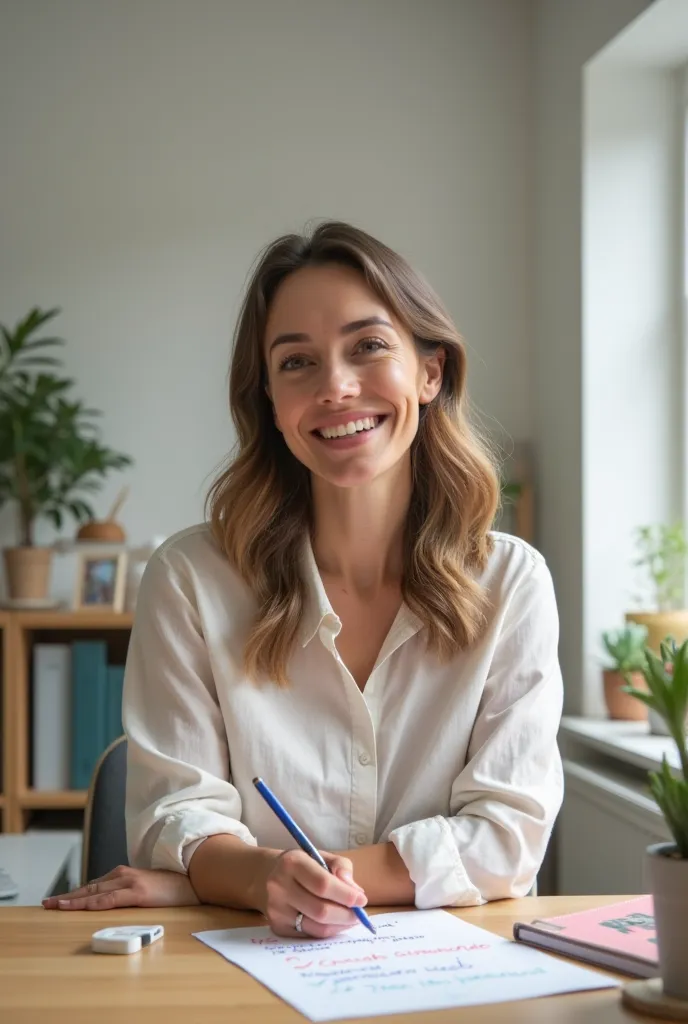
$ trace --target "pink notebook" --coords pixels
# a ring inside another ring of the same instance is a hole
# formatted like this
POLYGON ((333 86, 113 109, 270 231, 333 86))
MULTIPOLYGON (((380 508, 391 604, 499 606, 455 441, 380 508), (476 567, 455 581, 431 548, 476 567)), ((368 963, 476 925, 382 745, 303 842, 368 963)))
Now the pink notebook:
POLYGON ((590 910, 528 922, 519 922, 514 925, 514 939, 619 972, 649 978, 658 974, 658 959, 652 895, 648 895, 590 910))

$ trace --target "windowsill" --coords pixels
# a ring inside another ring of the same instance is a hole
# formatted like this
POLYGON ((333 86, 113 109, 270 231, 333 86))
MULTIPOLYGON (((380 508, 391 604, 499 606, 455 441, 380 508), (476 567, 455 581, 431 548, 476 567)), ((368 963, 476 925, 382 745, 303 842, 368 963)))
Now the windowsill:
POLYGON ((616 760, 646 770, 657 770, 661 768, 663 755, 674 769, 679 769, 679 759, 675 743, 670 737, 650 735, 648 722, 621 721, 569 716, 563 716, 560 732, 567 738, 616 760))

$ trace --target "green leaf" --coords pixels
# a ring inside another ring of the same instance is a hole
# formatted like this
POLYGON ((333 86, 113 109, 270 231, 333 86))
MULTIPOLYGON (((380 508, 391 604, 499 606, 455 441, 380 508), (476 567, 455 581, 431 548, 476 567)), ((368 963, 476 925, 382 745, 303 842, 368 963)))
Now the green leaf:
POLYGON ((622 691, 634 697, 654 710, 657 710, 655 698, 651 694, 638 690, 631 685, 627 685, 620 688, 622 691))
POLYGON ((57 507, 54 507, 44 510, 44 514, 58 530, 62 528, 63 519, 61 509, 57 507))
POLYGON ((24 342, 22 348, 23 351, 32 351, 40 348, 52 346, 61 346, 65 344, 64 339, 57 337, 50 337, 46 338, 36 339, 24 342))
POLYGON ((649 781, 652 794, 664 816, 682 857, 688 858, 688 781, 675 778, 665 758, 664 757, 660 772, 649 772, 649 781))
POLYGON ((650 790, 667 823, 682 856, 688 858, 688 751, 685 731, 688 726, 688 640, 679 646, 669 638, 661 644, 661 658, 646 647, 643 673, 649 692, 645 693, 630 685, 630 678, 626 676, 628 685, 621 688, 660 715, 676 744, 682 777, 677 777, 664 757, 660 771, 649 773, 650 790))
POLYGON ((644 663, 644 651, 648 632, 647 627, 630 622, 624 629, 606 631, 602 635, 602 641, 606 651, 613 664, 613 668, 620 672, 625 673, 642 670, 644 663))
POLYGON ((32 366, 51 367, 57 367, 61 364, 60 360, 54 357, 46 356, 30 356, 22 359, 22 367, 32 366))
POLYGON ((659 610, 668 610, 681 606, 685 584, 688 547, 683 524, 679 522, 674 524, 659 524, 641 527, 636 530, 636 539, 639 555, 634 564, 644 569, 654 591, 654 603, 659 610))
POLYGON ((95 518, 94 512, 91 506, 81 499, 73 499, 68 506, 71 513, 77 521, 89 520, 95 518))
POLYGON ((36 307, 12 329, 0 324, 0 503, 21 498, 22 518, 30 534, 33 521, 43 515, 61 530, 65 512, 79 519, 93 518, 93 510, 82 494, 97 492, 107 474, 133 464, 131 458, 102 444, 96 422, 100 413, 73 395, 74 381, 60 373, 60 361, 48 351, 64 342, 52 336, 36 336, 42 327, 59 312, 58 308, 44 311, 36 307))

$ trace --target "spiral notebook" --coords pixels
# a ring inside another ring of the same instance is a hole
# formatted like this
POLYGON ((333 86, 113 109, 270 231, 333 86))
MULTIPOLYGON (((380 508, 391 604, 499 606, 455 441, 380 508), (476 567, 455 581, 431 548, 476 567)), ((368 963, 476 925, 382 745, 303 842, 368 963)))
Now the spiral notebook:
POLYGON ((597 966, 645 978, 656 976, 658 972, 658 957, 652 895, 647 895, 589 910, 528 922, 516 922, 513 931, 515 939, 546 950, 575 958, 597 966))

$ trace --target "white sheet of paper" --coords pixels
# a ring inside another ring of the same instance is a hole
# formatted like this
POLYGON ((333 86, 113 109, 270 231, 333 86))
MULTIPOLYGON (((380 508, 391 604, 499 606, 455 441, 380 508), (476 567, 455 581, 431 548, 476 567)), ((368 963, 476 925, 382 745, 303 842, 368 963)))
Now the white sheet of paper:
POLYGON ((275 936, 268 927, 216 930, 194 933, 198 939, 247 972, 313 1021, 320 1021, 498 1002, 616 986, 619 982, 464 922, 441 909, 375 915, 376 937, 359 924, 333 940, 285 939, 275 936))

